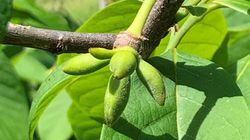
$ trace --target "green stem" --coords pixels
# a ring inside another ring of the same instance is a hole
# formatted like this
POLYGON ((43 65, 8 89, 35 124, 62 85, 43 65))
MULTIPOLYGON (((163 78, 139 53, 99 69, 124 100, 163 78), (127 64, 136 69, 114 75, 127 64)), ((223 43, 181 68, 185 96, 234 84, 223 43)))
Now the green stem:
POLYGON ((127 30, 127 32, 131 33, 133 36, 134 34, 134 36, 139 38, 141 35, 142 30, 149 14, 153 6, 156 1, 157 0, 144 0, 144 1, 135 18, 133 22, 129 27, 127 30))
POLYGON ((192 29, 190 28, 202 18, 200 17, 190 16, 185 22, 180 29, 171 40, 170 40, 166 50, 167 51, 171 49, 176 48, 177 46, 180 42, 183 37, 189 29, 192 29))
POLYGON ((206 13, 205 13, 201 16, 199 17, 190 15, 180 29, 175 35, 175 36, 170 39, 172 40, 170 40, 166 50, 165 52, 167 52, 167 51, 177 47, 179 44, 181 40, 188 31, 198 22, 207 14, 216 9, 220 7, 217 5, 211 5, 208 9, 206 13))

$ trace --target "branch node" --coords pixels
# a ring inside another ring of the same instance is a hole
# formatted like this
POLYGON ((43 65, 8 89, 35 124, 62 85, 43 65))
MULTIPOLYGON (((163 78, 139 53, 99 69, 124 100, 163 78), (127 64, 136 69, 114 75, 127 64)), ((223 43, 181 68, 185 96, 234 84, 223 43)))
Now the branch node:
MULTIPOLYGON (((65 45, 64 44, 63 35, 60 35, 57 42, 56 49, 58 53, 59 51, 59 53, 64 50, 65 45)), ((65 49, 66 49, 66 48, 65 47, 65 49)))
POLYGON ((134 48, 134 49, 138 51, 142 45, 140 44, 142 44, 142 40, 140 36, 140 38, 138 38, 134 36, 130 33, 125 31, 121 32, 120 32, 117 36, 116 40, 113 45, 113 48, 125 46, 129 46, 134 48))

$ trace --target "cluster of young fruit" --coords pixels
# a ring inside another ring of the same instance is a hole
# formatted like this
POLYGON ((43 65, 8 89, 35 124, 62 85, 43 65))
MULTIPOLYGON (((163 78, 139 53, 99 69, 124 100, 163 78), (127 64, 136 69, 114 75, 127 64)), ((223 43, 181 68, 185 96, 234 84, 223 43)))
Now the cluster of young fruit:
POLYGON ((90 73, 95 71, 109 64, 112 74, 110 77, 104 100, 104 118, 107 125, 111 126, 120 116, 125 108, 129 98, 130 86, 131 85, 130 76, 135 70, 139 78, 146 87, 154 99, 159 105, 163 106, 165 101, 166 94, 165 93, 165 88, 163 80, 160 74, 157 69, 147 62, 143 60, 135 49, 131 47, 127 46, 119 47, 110 50, 103 48, 90 48, 88 53, 79 55, 70 59, 63 67, 63 71, 68 74, 75 75, 81 75, 90 73))

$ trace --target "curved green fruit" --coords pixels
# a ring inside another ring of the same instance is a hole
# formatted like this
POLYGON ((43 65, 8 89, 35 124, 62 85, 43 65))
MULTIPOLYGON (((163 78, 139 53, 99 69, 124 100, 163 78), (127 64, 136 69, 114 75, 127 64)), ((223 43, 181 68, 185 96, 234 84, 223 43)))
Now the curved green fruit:
POLYGON ((132 74, 136 68, 137 66, 137 59, 135 55, 131 52, 129 51, 125 51, 121 50, 121 51, 116 52, 113 56, 110 61, 110 69, 113 74, 113 76, 117 79, 122 79, 122 78, 132 74))
POLYGON ((113 49, 113 50, 117 51, 115 52, 124 51, 128 51, 132 52, 135 56, 138 56, 138 52, 133 48, 129 46, 120 46, 113 49))
POLYGON ((110 59, 115 53, 115 51, 113 50, 111 50, 103 48, 89 48, 89 53, 95 57, 95 58, 102 59, 110 59))
POLYGON ((119 118, 125 108, 128 101, 130 89, 130 76, 128 76, 120 80, 117 79, 112 76, 111 76, 109 80, 109 83, 105 94, 104 103, 104 116, 106 124, 110 126, 119 118))
POLYGON ((66 63, 63 67, 63 71, 68 74, 74 75, 78 75, 87 74, 95 71, 105 66, 109 63, 109 60, 101 60, 94 57, 91 54, 87 53, 85 54, 81 54, 72 58, 66 62, 66 63))
POLYGON ((156 102, 160 105, 163 106, 165 101, 166 96, 165 92, 165 88, 163 80, 160 74, 156 68, 155 68, 151 65, 142 59, 140 59, 139 64, 137 70, 137 74, 140 79, 142 82, 146 87, 150 93, 153 97, 156 102))

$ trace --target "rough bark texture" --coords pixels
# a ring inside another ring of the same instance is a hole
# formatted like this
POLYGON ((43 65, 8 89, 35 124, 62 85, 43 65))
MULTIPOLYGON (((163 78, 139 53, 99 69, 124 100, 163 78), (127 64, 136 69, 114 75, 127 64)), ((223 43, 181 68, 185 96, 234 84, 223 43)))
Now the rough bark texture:
POLYGON ((28 26, 16 25, 9 23, 8 25, 7 32, 5 35, 3 43, 5 44, 22 45, 22 46, 36 48, 41 49, 52 52, 53 53, 69 53, 73 52, 77 53, 82 52, 87 52, 89 47, 102 47, 106 48, 111 49, 114 42, 116 38, 116 34, 85 33, 87 34, 74 32, 59 31, 43 29, 36 28, 28 26))
POLYGON ((175 23, 175 16, 178 10, 183 2, 183 0, 157 0, 157 1, 149 15, 149 16, 143 30, 142 35, 144 39, 143 42, 144 47, 142 47, 143 49, 141 52, 144 57, 148 57, 151 53, 159 44, 162 38, 164 38, 168 33, 168 29, 174 25, 175 23))

